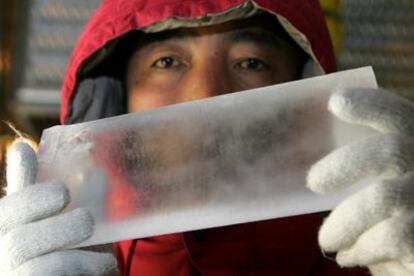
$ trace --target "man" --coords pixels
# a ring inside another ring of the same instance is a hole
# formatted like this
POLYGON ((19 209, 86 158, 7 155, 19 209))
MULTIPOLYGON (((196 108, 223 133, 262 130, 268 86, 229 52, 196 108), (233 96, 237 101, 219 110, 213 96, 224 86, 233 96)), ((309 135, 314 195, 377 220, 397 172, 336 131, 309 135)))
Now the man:
MULTIPOLYGON (((334 59, 321 12, 316 0, 300 1, 179 1, 107 0, 102 4, 84 30, 69 63, 63 86, 61 122, 73 123, 132 112, 143 111, 166 105, 294 80, 303 77, 334 71, 334 59)), ((410 214, 413 198, 410 187, 412 176, 406 173, 413 169, 411 140, 405 137, 412 135, 413 127, 410 117, 414 109, 410 103, 381 91, 363 91, 352 90, 332 96, 331 107, 336 114, 353 122, 362 123, 392 134, 380 135, 336 151, 313 167, 309 175, 309 184, 312 189, 325 192, 357 180, 368 170, 375 175, 394 169, 392 176, 386 181, 381 180, 347 200, 334 211, 321 229, 319 241, 325 251, 338 252, 337 259, 342 266, 368 266, 375 275, 409 275, 412 270, 413 240, 410 229, 413 220, 410 214)), ((315 214, 267 221, 116 243, 114 247, 119 269, 125 275, 364 275, 366 271, 342 269, 319 252, 316 238, 321 219, 320 214, 315 214)), ((69 196, 63 184, 55 182, 27 187, 0 200, 0 259, 5 273, 90 275, 115 274, 116 268, 114 255, 84 250, 68 250, 64 248, 87 239, 93 232, 93 222, 88 212, 82 209, 60 214, 69 201, 69 196)), ((17 143, 9 153, 8 186, 25 186, 34 182, 36 156, 25 144, 17 143)))

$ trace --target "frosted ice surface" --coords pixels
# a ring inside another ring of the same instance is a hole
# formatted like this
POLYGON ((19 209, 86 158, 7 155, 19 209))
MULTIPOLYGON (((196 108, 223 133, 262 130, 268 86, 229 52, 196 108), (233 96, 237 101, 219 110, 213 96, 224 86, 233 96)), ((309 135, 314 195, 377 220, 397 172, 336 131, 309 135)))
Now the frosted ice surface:
POLYGON ((315 212, 330 209, 351 190, 330 196, 315 195, 305 188, 306 170, 316 161, 336 147, 370 134, 368 130, 341 123, 327 112, 327 100, 332 91, 339 87, 376 87, 376 81, 371 68, 361 68, 308 79, 169 106, 141 113, 135 113, 74 125, 53 127, 43 133, 39 151, 39 181, 57 178, 66 182, 71 192, 72 202, 69 208, 80 206, 91 209, 96 221, 96 232, 83 246, 157 235, 315 212))

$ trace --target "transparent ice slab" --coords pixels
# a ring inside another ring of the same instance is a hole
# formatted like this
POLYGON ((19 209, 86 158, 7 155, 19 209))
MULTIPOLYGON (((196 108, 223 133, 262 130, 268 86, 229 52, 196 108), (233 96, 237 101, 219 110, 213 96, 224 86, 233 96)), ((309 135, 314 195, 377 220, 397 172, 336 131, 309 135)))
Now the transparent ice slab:
POLYGON ((356 187, 333 195, 323 196, 314 194, 305 187, 306 172, 313 163, 335 148, 375 133, 367 129, 342 123, 327 111, 327 101, 331 92, 340 87, 377 87, 371 67, 366 67, 308 79, 159 108, 151 111, 130 114, 74 125, 53 127, 44 131, 39 148, 39 167, 38 180, 62 179, 69 187, 72 201, 68 209, 80 206, 90 209, 96 221, 96 233, 81 246, 100 244, 116 241, 268 219, 329 210, 356 187))

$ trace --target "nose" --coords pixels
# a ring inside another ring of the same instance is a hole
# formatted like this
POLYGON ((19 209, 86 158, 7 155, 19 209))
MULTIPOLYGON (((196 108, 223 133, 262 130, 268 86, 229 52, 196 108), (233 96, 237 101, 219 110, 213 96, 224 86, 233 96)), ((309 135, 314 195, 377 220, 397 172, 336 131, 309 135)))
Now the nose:
POLYGON ((225 65, 217 61, 213 66, 212 62, 207 62, 201 65, 199 64, 188 71, 181 83, 177 96, 177 102, 183 102, 201 99, 231 92, 234 85, 229 77, 225 65))

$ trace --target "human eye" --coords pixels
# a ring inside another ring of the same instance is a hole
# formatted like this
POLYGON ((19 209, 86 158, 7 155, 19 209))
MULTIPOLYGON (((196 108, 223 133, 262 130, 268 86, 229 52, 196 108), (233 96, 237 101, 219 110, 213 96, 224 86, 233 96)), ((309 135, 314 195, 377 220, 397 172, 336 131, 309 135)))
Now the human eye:
POLYGON ((169 56, 165 56, 160 58, 159 58, 154 62, 152 63, 151 67, 162 69, 166 69, 180 66, 181 64, 176 58, 169 56))
POLYGON ((269 65, 267 63, 260 59, 256 58, 246 58, 241 60, 236 63, 236 67, 243 70, 256 71, 261 72, 259 71, 263 71, 269 69, 269 65))

